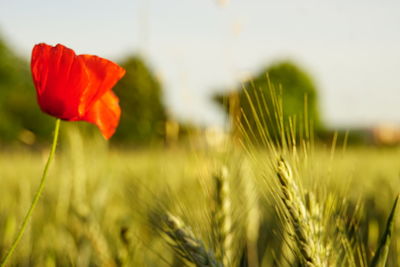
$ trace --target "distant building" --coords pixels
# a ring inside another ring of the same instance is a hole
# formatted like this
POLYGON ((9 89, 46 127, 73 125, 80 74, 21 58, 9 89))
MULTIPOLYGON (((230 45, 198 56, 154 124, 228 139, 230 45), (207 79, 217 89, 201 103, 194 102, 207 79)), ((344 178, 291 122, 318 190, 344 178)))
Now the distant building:
POLYGON ((396 145, 400 144, 400 125, 387 124, 383 124, 372 128, 371 131, 372 137, 374 144, 379 145, 396 145))

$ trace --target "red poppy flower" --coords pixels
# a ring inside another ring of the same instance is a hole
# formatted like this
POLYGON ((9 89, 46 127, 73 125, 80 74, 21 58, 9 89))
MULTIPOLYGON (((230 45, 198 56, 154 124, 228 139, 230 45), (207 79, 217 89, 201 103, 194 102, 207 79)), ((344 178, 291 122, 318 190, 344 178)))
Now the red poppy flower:
POLYGON ((32 53, 31 64, 31 70, 33 79, 37 94, 37 100, 42 111, 52 116, 69 121, 86 121, 97 125, 104 137, 108 139, 114 134, 115 130, 118 125, 121 112, 119 105, 119 99, 111 90, 114 85, 123 77, 126 71, 115 63, 103 58, 92 55, 76 55, 74 51, 58 43, 55 47, 42 43, 34 46, 32 53))

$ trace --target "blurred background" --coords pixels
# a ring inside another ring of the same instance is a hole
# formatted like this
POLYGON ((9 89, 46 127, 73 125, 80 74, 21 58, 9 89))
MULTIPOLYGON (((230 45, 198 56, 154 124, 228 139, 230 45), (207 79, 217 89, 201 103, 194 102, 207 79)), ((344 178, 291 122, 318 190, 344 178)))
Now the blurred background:
POLYGON ((326 249, 322 258, 328 259, 326 266, 367 266, 381 252, 387 254, 387 266, 400 266, 400 243, 399 218, 394 216, 400 180, 400 33, 400 1, 388 0, 317 1, 261 0, 67 0, 0 0, 0 261, 10 247, 33 197, 48 155, 55 119, 39 111, 30 71, 30 54, 34 45, 43 42, 52 45, 60 43, 73 49, 78 54, 93 54, 115 61, 128 71, 114 89, 120 100, 122 115, 116 134, 107 142, 94 125, 83 122, 62 123, 59 149, 49 171, 49 180, 25 234, 9 266, 184 266, 181 258, 168 245, 176 248, 181 246, 166 241, 158 215, 170 212, 179 217, 219 261, 224 253, 241 266, 302 266, 298 256, 304 239, 294 240, 292 229, 304 227, 300 232, 312 233, 311 246, 326 249), (222 234, 232 245, 222 247, 222 234), (307 217, 295 218, 294 213, 307 217), (259 149, 261 144, 269 149, 259 149))
POLYGON ((73 49, 79 54, 94 54, 114 60, 127 69, 127 75, 114 89, 120 97, 123 113, 120 126, 111 142, 139 145, 175 140, 194 129, 228 132, 231 127, 222 98, 236 94, 240 97, 242 87, 251 87, 249 81, 256 81, 256 88, 267 88, 267 72, 273 84, 282 85, 286 101, 284 105, 289 115, 303 109, 304 95, 308 95, 308 103, 315 128, 322 138, 334 131, 351 130, 349 140, 371 144, 397 144, 400 140, 400 111, 400 84, 397 78, 400 74, 400 36, 398 32, 400 3, 394 0, 376 1, 325 1, 307 0, 299 2, 284 1, 174 0, 126 0, 108 1, 102 0, 38 1, 20 0, 14 1, 0 0, 0 142, 4 144, 19 143, 29 145, 39 144, 50 136, 52 124, 48 116, 40 112, 35 100, 35 91, 32 84, 29 67, 30 53, 35 43, 44 42, 53 45, 61 43, 73 49))

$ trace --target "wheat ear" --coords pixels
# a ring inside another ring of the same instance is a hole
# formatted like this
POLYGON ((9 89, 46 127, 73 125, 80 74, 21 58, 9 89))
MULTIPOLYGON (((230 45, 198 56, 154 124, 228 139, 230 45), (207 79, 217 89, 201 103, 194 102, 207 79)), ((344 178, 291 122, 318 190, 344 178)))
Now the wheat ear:
POLYGON ((219 173, 214 176, 215 186, 215 201, 214 220, 216 233, 217 245, 216 251, 217 257, 222 262, 224 266, 230 266, 232 259, 232 239, 233 241, 232 230, 231 207, 230 190, 228 178, 228 171, 226 167, 222 167, 219 173))
POLYGON ((294 180, 292 171, 289 165, 282 157, 278 162, 276 170, 281 190, 281 198, 293 231, 298 250, 298 256, 303 266, 324 266, 320 257, 317 252, 316 243, 314 239, 312 227, 310 227, 311 221, 305 205, 302 199, 298 186, 294 180))
POLYGON ((188 261, 194 264, 198 267, 223 267, 215 258, 213 254, 206 249, 202 241, 196 238, 191 230, 187 227, 184 224, 179 218, 167 212, 162 218, 162 230, 166 235, 168 239, 167 241, 169 245, 173 248, 176 253, 188 261))

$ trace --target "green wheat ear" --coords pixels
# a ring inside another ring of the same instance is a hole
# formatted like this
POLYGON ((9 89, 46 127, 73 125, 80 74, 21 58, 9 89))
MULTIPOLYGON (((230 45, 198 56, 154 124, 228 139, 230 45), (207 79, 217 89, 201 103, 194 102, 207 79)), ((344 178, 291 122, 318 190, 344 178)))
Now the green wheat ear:
POLYGON ((290 165, 282 157, 278 162, 276 170, 277 176, 279 180, 282 195, 281 196, 284 206, 287 212, 288 220, 292 226, 293 233, 292 233, 296 241, 299 252, 299 256, 303 266, 320 266, 320 259, 315 256, 315 248, 316 242, 314 242, 311 232, 309 215, 308 215, 306 207, 303 202, 298 187, 293 178, 293 174, 290 165))
POLYGON ((371 262, 370 267, 376 267, 385 266, 386 263, 392 236, 394 226, 394 222, 397 205, 399 198, 399 194, 396 198, 387 221, 386 228, 379 245, 371 262))
POLYGON ((230 194, 230 190, 228 178, 228 170, 225 166, 221 168, 220 172, 214 175, 215 187, 215 201, 214 222, 216 229, 217 246, 216 251, 216 256, 218 260, 222 261, 223 266, 228 266, 232 265, 232 244, 233 238, 232 229, 231 206, 230 194))
POLYGON ((196 238, 191 230, 183 223, 181 219, 169 213, 165 213, 161 218, 162 225, 161 229, 166 235, 167 241, 168 243, 178 255, 185 259, 189 262, 192 263, 198 267, 222 267, 223 265, 216 260, 212 252, 208 251, 201 240, 196 238))

